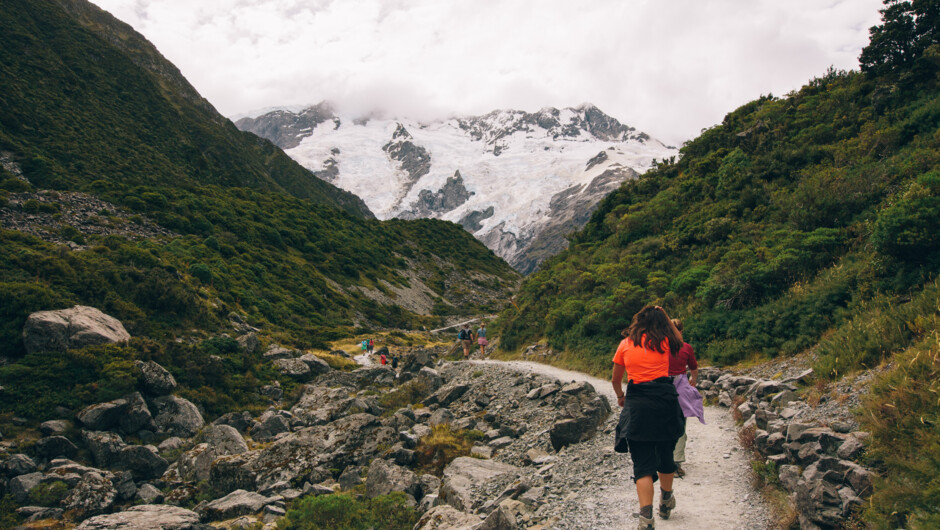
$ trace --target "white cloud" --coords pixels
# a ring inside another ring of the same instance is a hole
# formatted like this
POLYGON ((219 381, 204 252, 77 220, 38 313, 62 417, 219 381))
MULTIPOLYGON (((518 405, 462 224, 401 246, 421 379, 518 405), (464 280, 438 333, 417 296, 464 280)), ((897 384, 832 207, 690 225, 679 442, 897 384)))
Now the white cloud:
POLYGON ((881 0, 589 0, 315 0, 91 0, 133 26, 153 42, 222 113, 230 115, 261 107, 314 103, 324 99, 357 106, 381 105, 393 112, 432 117, 457 113, 482 113, 498 108, 532 109, 591 102, 621 120, 668 142, 678 143, 719 122, 727 112, 764 93, 784 94, 834 66, 845 69, 856 68, 859 51, 867 42, 867 28, 877 23, 881 0))

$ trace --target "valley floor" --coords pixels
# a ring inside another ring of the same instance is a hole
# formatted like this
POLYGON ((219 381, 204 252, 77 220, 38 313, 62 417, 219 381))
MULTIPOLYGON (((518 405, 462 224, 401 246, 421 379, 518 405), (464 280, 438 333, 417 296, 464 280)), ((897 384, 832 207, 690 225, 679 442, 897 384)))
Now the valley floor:
MULTIPOLYGON (((740 529, 774 528, 771 510, 751 484, 751 471, 748 452, 740 447, 734 422, 727 409, 706 406, 706 426, 691 418, 688 423, 689 440, 687 447, 686 478, 677 480, 674 489, 678 504, 669 521, 657 520, 657 528, 740 529)), ((613 451, 613 433, 620 411, 610 382, 580 373, 533 362, 532 361, 470 361, 476 365, 500 365, 522 373, 534 373, 564 381, 586 381, 610 401, 613 411, 602 432, 589 441, 567 447, 562 452, 553 470, 554 485, 564 487, 564 500, 553 507, 557 521, 549 527, 561 529, 606 528, 633 528, 636 522, 632 515, 639 510, 631 478, 632 465, 628 454, 618 454, 613 451)))

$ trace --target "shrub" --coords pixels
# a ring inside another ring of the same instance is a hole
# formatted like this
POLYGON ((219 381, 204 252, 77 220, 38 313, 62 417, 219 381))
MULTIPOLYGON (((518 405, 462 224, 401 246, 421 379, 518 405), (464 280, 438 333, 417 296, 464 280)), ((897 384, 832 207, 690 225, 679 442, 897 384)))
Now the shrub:
POLYGON ((29 491, 29 500, 32 504, 40 506, 53 507, 58 506, 61 502, 69 494, 69 489, 66 483, 62 481, 55 481, 41 484, 29 491))
POLYGON ((418 467, 437 476, 442 476, 445 467, 456 458, 469 455, 474 442, 482 438, 483 433, 475 430, 453 430, 451 426, 445 423, 433 426, 431 434, 421 438, 415 450, 418 458, 418 467))
POLYGON ((330 530, 334 529, 365 530, 369 529, 388 530, 411 529, 417 521, 418 517, 414 509, 408 506, 406 495, 400 492, 389 494, 365 500, 359 500, 349 494, 336 494, 302 498, 292 505, 285 517, 278 522, 278 528, 282 530, 330 530))

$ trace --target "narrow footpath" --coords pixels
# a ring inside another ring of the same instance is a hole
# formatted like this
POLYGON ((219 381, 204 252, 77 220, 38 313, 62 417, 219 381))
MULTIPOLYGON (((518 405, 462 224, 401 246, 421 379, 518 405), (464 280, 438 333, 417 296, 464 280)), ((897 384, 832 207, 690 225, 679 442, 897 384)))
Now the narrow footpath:
MULTIPOLYGON (((683 466, 687 473, 686 477, 675 481, 676 508, 669 520, 656 520, 656 528, 720 529, 761 529, 774 528, 772 513, 761 496, 751 485, 751 471, 748 454, 739 444, 734 423, 727 409, 705 406, 706 425, 691 417, 688 422, 687 462, 683 466)), ((584 478, 568 481, 563 515, 551 528, 567 529, 602 528, 634 528, 637 520, 632 516, 639 510, 633 484, 630 479, 632 467, 629 455, 613 453, 613 431, 620 411, 610 382, 580 373, 533 362, 484 360, 469 362, 480 365, 494 364, 507 367, 522 373, 534 373, 558 379, 563 382, 586 381, 609 400, 613 411, 604 432, 600 432, 592 440, 563 449, 557 466, 564 475, 584 478)), ((659 503, 658 485, 654 503, 659 503)))

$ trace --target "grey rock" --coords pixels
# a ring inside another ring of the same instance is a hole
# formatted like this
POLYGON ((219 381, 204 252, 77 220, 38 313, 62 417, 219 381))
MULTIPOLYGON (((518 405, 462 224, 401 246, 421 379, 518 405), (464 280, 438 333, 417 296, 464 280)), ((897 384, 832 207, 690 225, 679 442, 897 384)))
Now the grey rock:
POLYGON ((255 441, 264 442, 272 440, 280 433, 291 432, 290 423, 285 417, 278 415, 272 415, 251 430, 251 436, 255 441))
POLYGON ((137 492, 137 498, 141 500, 145 504, 158 504, 163 501, 163 496, 162 492, 151 484, 143 484, 137 492))
POLYGON ((146 402, 143 397, 139 392, 135 392, 123 398, 127 402, 127 406, 118 423, 120 430, 127 434, 132 434, 149 427, 153 427, 152 417, 146 402))
POLYGON ((508 476, 518 476, 518 467, 492 460, 484 460, 468 457, 458 457, 445 468, 442 483, 440 496, 443 501, 459 510, 466 511, 472 509, 474 505, 474 497, 473 488, 477 485, 508 476))
POLYGON ((794 491, 798 482, 799 482, 801 472, 799 466, 793 465, 785 465, 780 467, 778 475, 781 483, 787 491, 794 491))
POLYGON ((68 309, 32 313, 27 319, 23 331, 24 346, 28 353, 47 351, 62 351, 72 348, 81 348, 85 346, 126 341, 131 337, 120 321, 103 313, 96 308, 77 305, 68 309))
POLYGON ((212 424, 219 425, 228 425, 234 428, 238 431, 243 434, 247 432, 249 428, 253 425, 254 421, 252 414, 246 410, 241 412, 234 412, 228 413, 216 419, 212 424))
MULTIPOLYGON (((737 410, 740 414, 743 420, 749 420, 754 413, 754 409, 753 405, 749 402, 745 402, 738 406, 737 410)), ((755 423, 756 425, 756 418, 755 423)))
POLYGON ((475 530, 479 526, 481 522, 479 517, 460 511, 449 505, 443 504, 431 508, 419 519, 414 528, 416 530, 475 530))
POLYGON ((865 449, 864 444, 855 437, 848 437, 837 450, 837 456, 842 459, 847 460, 855 460, 865 449))
POLYGON ((71 427, 71 423, 66 420, 51 420, 41 423, 38 430, 44 435, 62 435, 68 431, 71 427))
POLYGON ((129 470, 137 477, 144 479, 150 479, 159 478, 166 470, 169 464, 166 460, 157 454, 157 450, 153 446, 127 445, 120 451, 118 468, 129 470))
POLYGON ((281 346, 277 344, 271 344, 263 355, 264 360, 273 361, 280 359, 288 359, 296 357, 297 352, 281 346))
POLYGON ((422 366, 417 373, 416 378, 417 379, 425 382, 432 391, 438 390, 443 384, 443 379, 437 371, 427 366, 422 366))
POLYGON ((29 490, 30 491, 41 483, 44 475, 40 472, 34 472, 18 476, 10 480, 8 487, 9 492, 19 504, 25 503, 28 499, 29 490))
POLYGON ((773 407, 778 409, 786 407, 792 402, 799 401, 799 395, 792 390, 787 389, 779 392, 772 397, 770 402, 773 407))
POLYGON ((218 455, 238 454, 246 452, 249 450, 248 446, 245 440, 238 431, 233 426, 227 425, 217 425, 213 424, 206 428, 196 437, 197 441, 207 443, 215 450, 218 455))
POLYGON ((347 491, 351 490, 356 486, 362 483, 361 470, 358 466, 349 466, 343 471, 338 480, 338 482, 342 490, 347 491))
POLYGON ((785 383, 804 384, 808 383, 812 379, 814 374, 813 369, 807 369, 796 376, 788 378, 784 380, 785 383))
POLYGON ((159 444, 158 449, 161 452, 167 452, 174 451, 180 449, 184 447, 186 443, 183 439, 173 436, 175 437, 169 437, 159 444))
POLYGON ((256 493, 243 490, 236 490, 221 498, 211 501, 196 511, 200 516, 203 521, 216 521, 230 519, 240 516, 253 514, 261 511, 264 506, 268 501, 267 497, 256 493))
POLYGON ((109 430, 117 425, 128 406, 128 402, 123 399, 121 399, 95 404, 85 408, 75 416, 81 424, 89 430, 98 431, 104 431, 109 430))
POLYGON ((137 495, 138 489, 134 481, 133 473, 129 471, 117 471, 112 474, 111 481, 117 493, 117 497, 118 501, 128 501, 134 499, 137 495))
POLYGON ((124 511, 112 514, 96 516, 86 520, 78 526, 77 530, 198 530, 203 527, 199 522, 199 515, 192 511, 175 506, 163 505, 141 505, 131 507, 124 511))
POLYGON ((250 354, 256 352, 260 344, 257 334, 254 332, 250 332, 240 336, 236 340, 243 351, 250 354))
POLYGON ((392 452, 390 456, 392 457, 397 465, 406 467, 413 466, 417 460, 417 453, 413 450, 401 447, 392 452))
POLYGON ((310 379, 313 374, 308 364, 301 360, 296 358, 280 358, 273 361, 274 366, 276 367, 279 373, 285 376, 290 377, 299 381, 306 381, 310 379))
POLYGON ((24 454, 14 454, 0 463, 0 473, 9 477, 13 477, 28 474, 36 471, 37 467, 34 461, 28 456, 24 454))
POLYGON ((154 403, 157 413, 154 418, 154 422, 159 431, 169 434, 184 437, 193 437, 204 425, 204 420, 195 405, 185 399, 175 396, 165 396, 154 399, 154 403))
POLYGON ((789 384, 777 381, 761 381, 754 384, 748 393, 759 401, 774 394, 778 394, 786 390, 794 391, 796 388, 789 384))
POLYGON ((853 424, 849 422, 843 421, 835 421, 830 426, 833 431, 837 433, 846 434, 850 433, 853 429, 853 424))
POLYGON ((114 467, 122 450, 126 445, 121 436, 116 433, 105 431, 82 431, 82 437, 85 445, 92 455, 95 465, 99 467, 114 467))
POLYGON ((117 493, 109 476, 93 472, 85 474, 78 485, 73 489, 63 502, 66 510, 72 513, 78 520, 110 511, 117 498, 117 493))
POLYGON ((513 440, 507 436, 503 436, 490 441, 488 444, 491 447, 498 449, 505 447, 511 444, 513 440))
POLYGON ((471 456, 483 458, 488 459, 492 458, 494 453, 494 448, 490 446, 480 445, 474 445, 471 449, 471 456))
POLYGON ((74 458, 78 452, 78 448, 70 440, 63 436, 52 436, 41 439, 35 447, 37 454, 46 458, 53 458, 57 457, 74 458))
POLYGON ((20 516, 25 518, 27 523, 36 522, 47 519, 61 519, 64 512, 61 508, 40 507, 32 506, 27 507, 22 507, 16 510, 16 513, 20 516))
POLYGON ((331 368, 328 363, 319 357, 309 353, 301 356, 299 359, 308 366, 312 374, 317 375, 323 374, 329 372, 331 368))
POLYGON ((447 423, 447 424, 451 423, 454 419, 454 415, 449 409, 445 408, 439 408, 432 413, 428 421, 428 425, 434 426, 443 424, 447 423))
POLYGON ((576 382, 572 382, 565 385, 560 389, 561 393, 571 395, 576 395, 580 394, 584 392, 595 392, 594 387, 589 383, 585 381, 578 381, 576 382))
POLYGON ((161 396, 170 394, 176 388, 177 383, 171 373, 154 361, 136 361, 135 365, 139 372, 139 381, 144 391, 153 396, 161 396))
POLYGON ((466 384, 458 384, 448 387, 443 387, 423 401, 426 406, 434 404, 438 404, 443 407, 446 407, 464 395, 470 387, 466 384))
POLYGON ((790 423, 787 428, 786 439, 787 442, 795 442, 800 436, 803 432, 815 427, 815 424, 801 423, 790 423))
POLYGON ((375 459, 370 466, 366 481, 366 496, 371 498, 397 491, 405 493, 415 498, 420 497, 420 482, 418 478, 412 471, 387 462, 381 459, 375 459))
POLYGON ((490 513, 479 528, 479 530, 515 530, 519 528, 514 515, 506 506, 500 505, 490 513))

